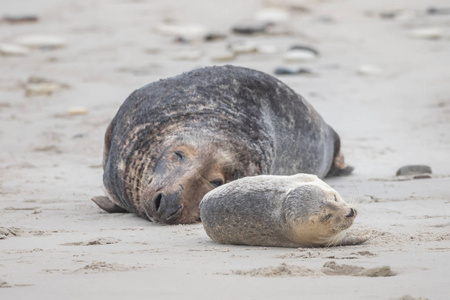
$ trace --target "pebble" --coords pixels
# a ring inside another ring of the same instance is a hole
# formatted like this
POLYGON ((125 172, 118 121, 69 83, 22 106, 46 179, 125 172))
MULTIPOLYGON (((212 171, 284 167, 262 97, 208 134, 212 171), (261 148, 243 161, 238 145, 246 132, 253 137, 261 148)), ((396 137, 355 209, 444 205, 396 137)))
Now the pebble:
POLYGON ((397 17, 397 15, 401 13, 402 9, 398 8, 393 8, 395 9, 391 9, 383 10, 379 12, 379 16, 384 19, 393 19, 397 17))
POLYGON ((8 15, 4 17, 3 20, 8 23, 14 23, 12 24, 21 23, 36 22, 38 21, 38 17, 35 15, 17 15, 11 16, 13 15, 8 15))
POLYGON ((215 32, 209 32, 211 33, 207 33, 204 37, 204 40, 207 41, 212 41, 223 40, 227 38, 227 35, 225 33, 215 32))
POLYGON ((382 73, 382 71, 379 67, 372 65, 361 65, 360 67, 359 65, 357 72, 359 75, 368 76, 373 76, 378 75, 382 73))
POLYGON ((245 54, 257 52, 258 47, 257 44, 253 43, 254 42, 247 41, 241 40, 243 41, 237 41, 229 44, 228 47, 229 50, 236 55, 241 54, 245 54))
POLYGON ((314 73, 310 70, 305 68, 293 69, 294 68, 281 67, 277 67, 274 71, 275 74, 278 75, 300 75, 302 74, 307 75, 311 75, 314 73))
POLYGON ((57 36, 49 35, 38 34, 36 35, 29 35, 20 37, 15 40, 15 43, 25 47, 32 48, 37 48, 54 49, 61 48, 66 46, 66 41, 62 38, 57 36))
POLYGON ((88 109, 84 107, 79 106, 77 107, 69 107, 66 112, 68 116, 82 115, 86 115, 88 113, 88 109))
POLYGON ((61 90, 65 88, 68 88, 68 85, 56 82, 51 81, 38 77, 30 77, 25 85, 26 96, 49 95, 50 95, 57 91, 61 90))
POLYGON ((199 59, 203 54, 203 52, 199 50, 195 50, 193 49, 191 50, 184 50, 179 52, 173 56, 174 61, 175 60, 186 61, 195 61, 199 59))
POLYGON ((13 286, 7 282, 4 280, 3 281, 0 277, 0 288, 10 288, 13 286))
POLYGON ((402 176, 417 175, 428 174, 432 174, 432 172, 431 167, 430 167, 426 165, 408 165, 402 167, 397 171, 396 176, 402 176))
POLYGON ((421 28, 415 29, 410 31, 410 36, 416 38, 433 40, 434 39, 438 39, 442 38, 444 33, 442 28, 436 27, 430 27, 428 28, 421 28))
POLYGON ((211 57, 211 60, 215 62, 226 62, 234 60, 236 56, 234 52, 229 51, 225 51, 222 53, 218 53, 211 57))
POLYGON ((309 46, 301 45, 294 45, 288 50, 296 50, 309 51, 313 53, 317 56, 319 56, 319 51, 314 48, 313 48, 309 46))
POLYGON ((281 23, 285 22, 289 20, 289 13, 285 10, 280 9, 276 8, 267 8, 257 12, 255 16, 255 20, 262 23, 267 24, 272 24, 281 23))
POLYGON ((335 19, 333 17, 326 15, 322 15, 324 16, 320 16, 316 19, 318 23, 319 22, 325 24, 332 24, 336 23, 335 19))
POLYGON ((289 50, 284 56, 284 60, 287 62, 301 62, 310 61, 316 59, 317 55, 313 52, 309 50, 295 49, 297 50, 289 50))
POLYGON ((191 41, 199 40, 203 40, 207 36, 207 32, 206 28, 200 25, 192 24, 194 25, 175 25, 171 24, 161 23, 155 27, 156 32, 164 35, 176 37, 182 40, 191 41))
POLYGON ((264 45, 257 45, 256 48, 256 52, 263 54, 275 54, 279 52, 279 48, 273 45, 266 44, 264 45))
POLYGON ((232 31, 237 34, 248 35, 258 34, 261 33, 265 33, 267 29, 267 24, 263 24, 259 22, 246 22, 248 23, 244 23, 233 26, 232 31))
POLYGON ((7 56, 23 56, 28 55, 29 51, 27 48, 18 45, 12 44, 0 44, 0 54, 7 56))
POLYGON ((450 8, 443 8, 431 7, 427 9, 427 13, 433 15, 449 15, 450 13, 450 8))

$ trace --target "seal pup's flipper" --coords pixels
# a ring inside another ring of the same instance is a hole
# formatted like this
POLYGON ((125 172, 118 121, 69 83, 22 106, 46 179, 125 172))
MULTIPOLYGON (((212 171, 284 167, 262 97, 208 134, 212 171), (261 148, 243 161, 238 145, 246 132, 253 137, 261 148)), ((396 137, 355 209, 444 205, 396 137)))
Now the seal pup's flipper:
POLYGON ((114 203, 108 198, 104 196, 95 196, 97 197, 93 197, 91 200, 95 203, 101 208, 107 212, 112 213, 127 213, 128 211, 119 206, 114 203))
POLYGON ((337 246, 342 246, 359 245, 364 243, 369 240, 372 236, 372 232, 370 231, 366 231, 366 232, 355 234, 350 235, 346 235, 342 240, 336 243, 337 246))

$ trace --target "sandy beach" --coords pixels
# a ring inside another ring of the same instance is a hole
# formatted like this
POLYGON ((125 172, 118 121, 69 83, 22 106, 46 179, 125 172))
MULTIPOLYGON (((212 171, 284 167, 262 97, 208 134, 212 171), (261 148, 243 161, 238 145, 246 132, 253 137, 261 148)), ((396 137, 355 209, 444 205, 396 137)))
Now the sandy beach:
POLYGON ((340 0, 259 0, 239 1, 79 0, 1 0, 0 8, 0 299, 365 299, 442 300, 450 298, 450 3, 445 0, 376 1, 340 0), (132 91, 148 83, 200 67, 229 64, 252 68, 274 75, 305 97, 340 135, 347 162, 356 168, 351 176, 325 179, 348 202, 356 203, 359 213, 350 232, 372 231, 372 238, 363 245, 325 248, 278 248, 220 245, 209 239, 201 224, 166 226, 149 222, 132 214, 106 214, 89 199, 103 194, 101 165, 105 129, 121 104, 132 91), (433 173, 417 176, 396 176, 397 169, 406 165, 428 165, 433 173), (315 49, 304 57, 289 58, 289 48, 298 45, 315 49), (233 32, 239 25, 255 29, 268 22, 272 24, 253 34, 233 32), (277 68, 304 71, 288 75, 274 74, 277 68), (367 270, 390 270, 387 275, 368 276, 367 270))

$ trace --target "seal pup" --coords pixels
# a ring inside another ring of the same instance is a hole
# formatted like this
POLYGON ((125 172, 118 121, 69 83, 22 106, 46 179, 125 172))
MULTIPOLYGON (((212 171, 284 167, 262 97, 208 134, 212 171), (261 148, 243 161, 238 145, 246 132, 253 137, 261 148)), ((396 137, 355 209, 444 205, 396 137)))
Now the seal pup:
POLYGON ((346 230, 352 225, 357 213, 356 209, 348 205, 335 190, 314 175, 306 174, 297 174, 290 176, 279 176, 263 175, 243 178, 224 185, 206 194, 200 204, 200 215, 205 231, 210 238, 217 243, 259 246, 296 247, 310 247, 360 244, 367 240, 368 236, 346 236, 346 230))
POLYGON ((292 175, 300 172, 315 174, 322 178, 328 175, 346 175, 354 169, 346 165, 340 150, 340 138, 306 100, 276 78, 258 71, 234 66, 202 68, 170 78, 149 84, 135 91, 126 99, 109 125, 105 134, 103 168, 103 180, 107 196, 94 197, 93 201, 108 212, 132 212, 150 220, 170 224, 200 222, 199 203, 206 193, 223 184, 243 177, 264 174, 292 175))

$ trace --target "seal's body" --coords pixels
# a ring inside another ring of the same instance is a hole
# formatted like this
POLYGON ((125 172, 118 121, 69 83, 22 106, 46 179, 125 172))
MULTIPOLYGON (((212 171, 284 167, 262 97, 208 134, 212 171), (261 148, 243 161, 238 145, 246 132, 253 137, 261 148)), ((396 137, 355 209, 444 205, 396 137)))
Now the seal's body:
POLYGON ((224 185, 206 194, 200 204, 200 214, 204 228, 211 239, 219 243, 230 244, 261 246, 296 247, 308 247, 359 244, 366 241, 369 237, 346 237, 345 230, 351 226, 357 214, 356 209, 346 204, 338 193, 315 175, 305 174, 297 174, 292 176, 276 176, 264 175, 243 178, 224 185))
POLYGON ((304 99, 276 78, 255 70, 231 66, 201 68, 175 77, 149 84, 135 91, 126 99, 106 131, 103 166, 104 170, 103 180, 107 193, 106 197, 97 197, 93 199, 98 205, 109 212, 128 211, 149 219, 171 224, 199 222, 199 204, 203 196, 215 187, 242 177, 264 174, 278 174, 289 175, 301 172, 315 174, 322 178, 327 175, 346 175, 354 168, 345 165, 340 149, 340 141, 338 135, 304 99))

